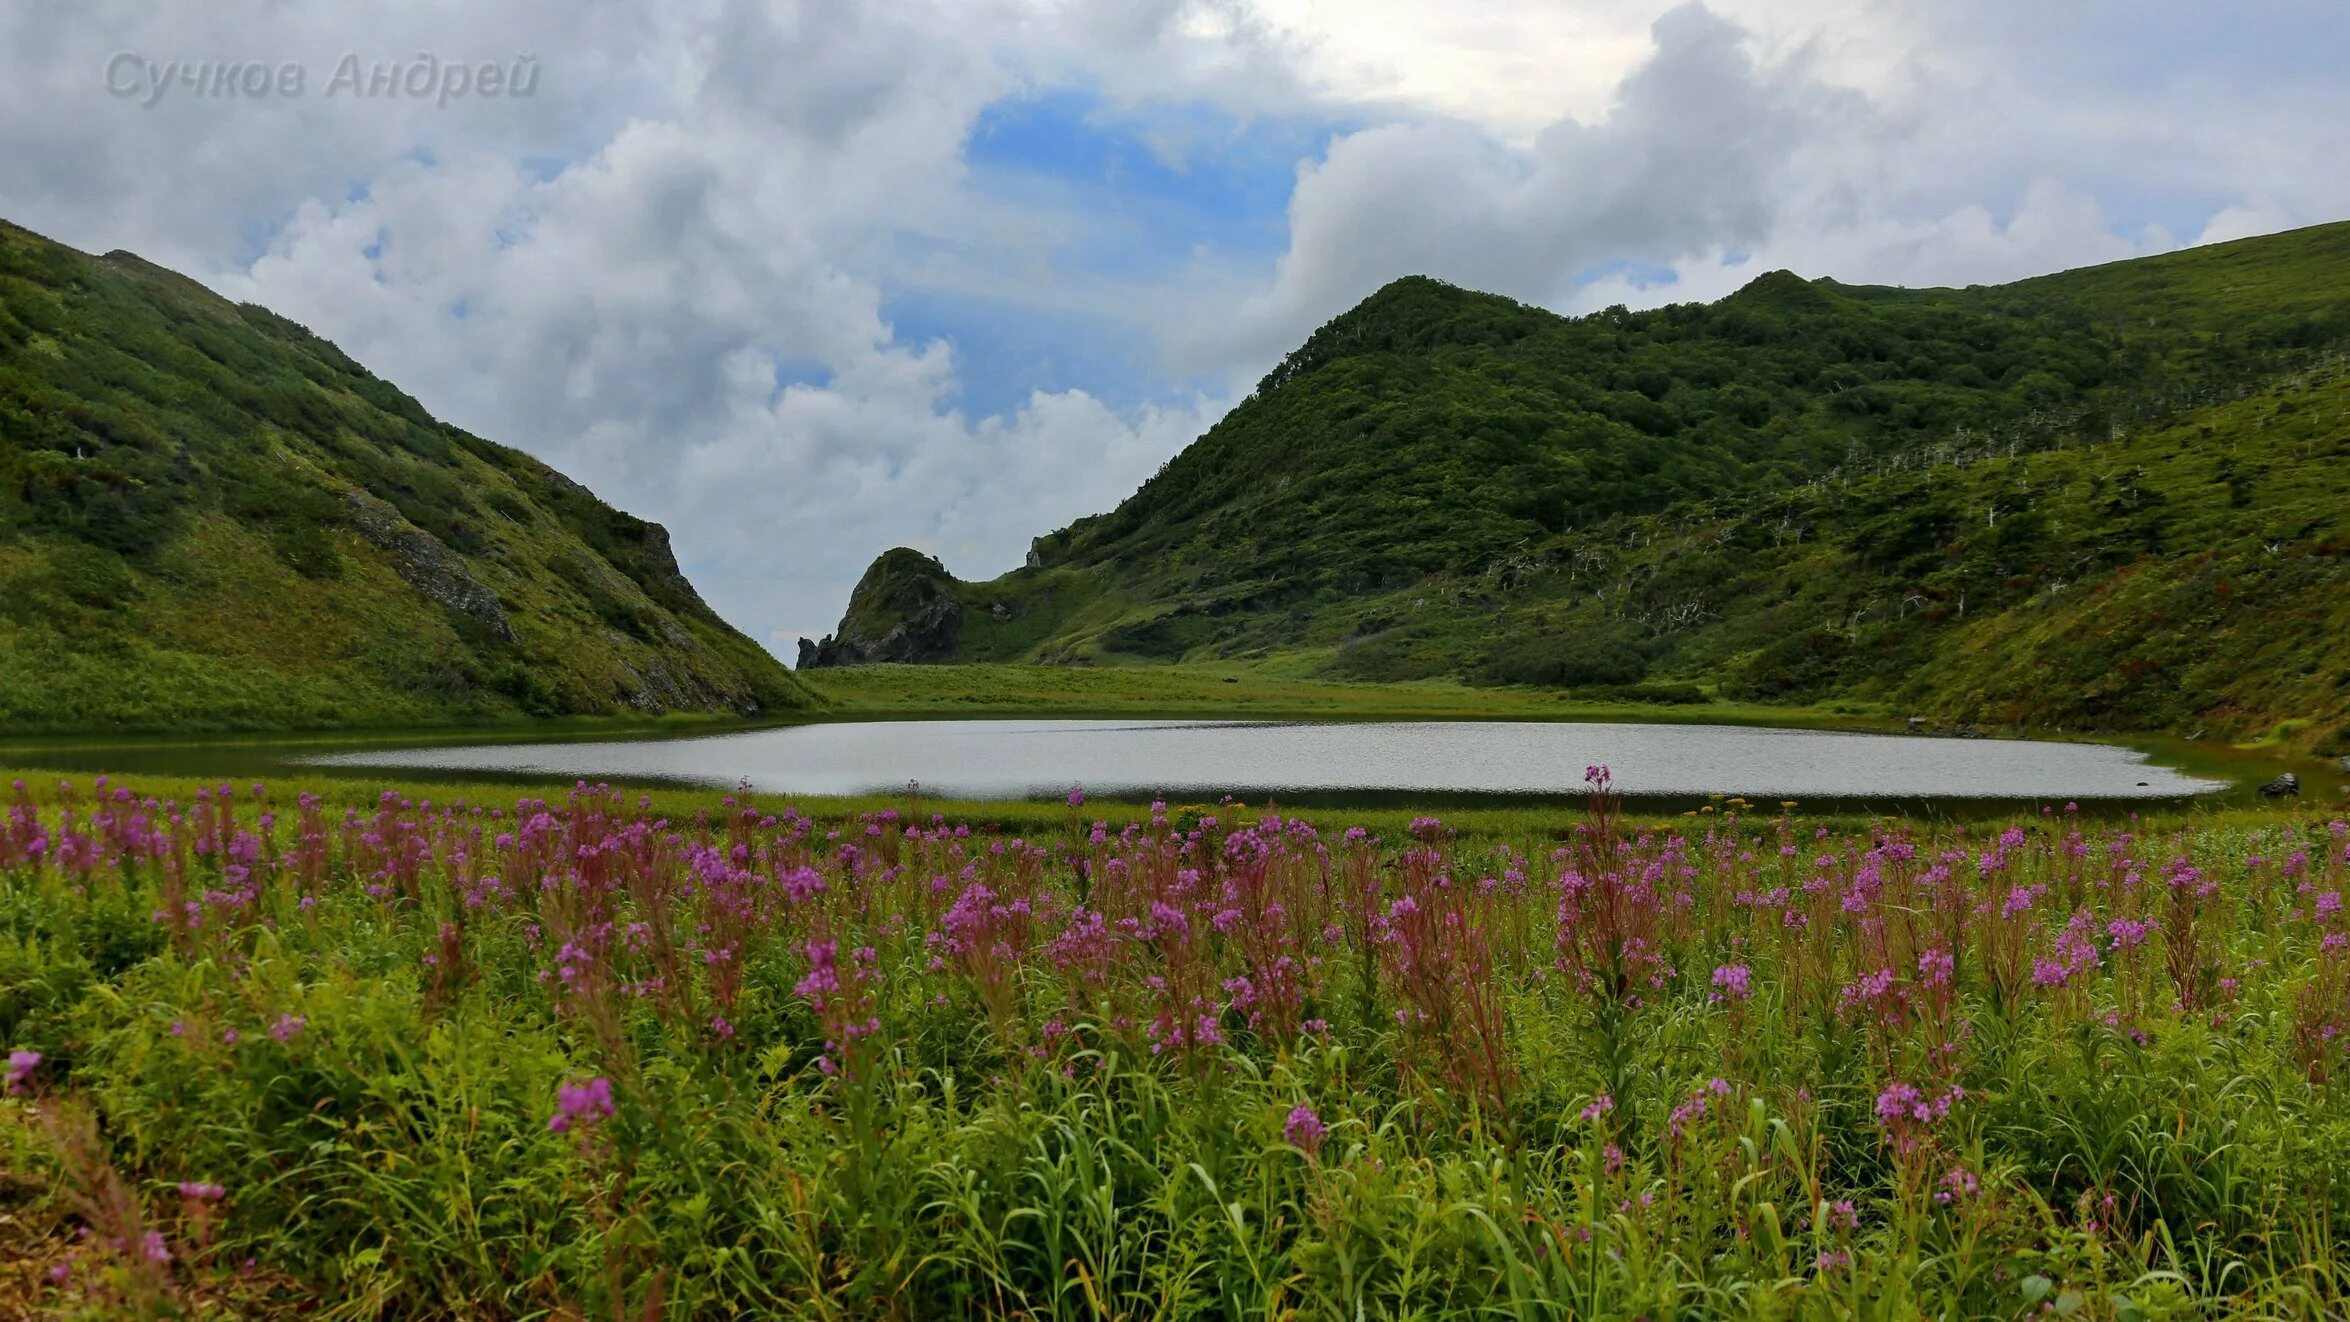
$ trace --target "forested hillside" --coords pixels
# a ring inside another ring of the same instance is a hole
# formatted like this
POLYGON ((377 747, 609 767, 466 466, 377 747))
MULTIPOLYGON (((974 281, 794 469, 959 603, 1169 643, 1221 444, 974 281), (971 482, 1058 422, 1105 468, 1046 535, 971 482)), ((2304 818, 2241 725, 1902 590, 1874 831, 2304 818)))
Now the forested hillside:
POLYGON ((235 304, 125 252, 93 258, 0 222, 0 700, 0 732, 324 728, 579 714, 766 711, 801 705, 805 692, 769 654, 716 617, 680 573, 663 529, 621 513, 535 459, 436 421, 409 397, 298 325, 256 306, 235 304))
MULTIPOLYGON (((1879 702, 1960 720, 2112 729, 2255 730, 2292 720, 2300 742, 2338 739, 2345 713, 2350 507, 2341 349, 2350 339, 2350 225, 2334 225, 1988 288, 1908 291, 1768 274, 1722 302, 1567 318, 1417 277, 1395 282, 1318 331, 1237 408, 1114 511, 1039 539, 1031 565, 995 581, 954 585, 961 621, 942 657, 1108 663, 1237 657, 1359 678, 1462 677, 1620 692, 1879 702)), ((863 631, 890 626, 865 603, 833 646, 853 651, 863 631)))

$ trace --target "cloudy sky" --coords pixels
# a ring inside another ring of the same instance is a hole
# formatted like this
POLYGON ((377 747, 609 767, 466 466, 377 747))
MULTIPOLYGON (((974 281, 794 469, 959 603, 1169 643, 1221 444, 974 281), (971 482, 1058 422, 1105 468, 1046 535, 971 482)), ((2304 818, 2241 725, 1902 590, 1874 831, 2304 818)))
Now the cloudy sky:
POLYGON ((13 3, 0 12, 0 214, 89 252, 126 248, 305 322, 457 424, 543 456, 624 508, 669 525, 689 574, 724 615, 780 652, 834 625, 853 579, 880 549, 913 544, 970 578, 1016 566, 1030 537, 1113 504, 1214 419, 1309 330, 1394 276, 1419 271, 1567 311, 1717 297, 1768 268, 1900 284, 1984 282, 2350 216, 2350 11, 2337 0, 1702 0, 808 0, 470 0, 378 6, 343 0, 13 3), (442 64, 532 61, 532 95, 354 95, 337 70, 412 72, 420 54, 442 64), (202 95, 203 71, 225 62, 300 69, 299 95, 202 95))

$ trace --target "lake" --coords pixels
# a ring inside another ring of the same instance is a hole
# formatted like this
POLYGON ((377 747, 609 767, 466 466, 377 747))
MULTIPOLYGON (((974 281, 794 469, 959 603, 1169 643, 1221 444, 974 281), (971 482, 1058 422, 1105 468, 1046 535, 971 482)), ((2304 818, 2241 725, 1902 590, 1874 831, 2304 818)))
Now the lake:
POLYGON ((1572 722, 1348 722, 1061 719, 877 721, 812 724, 697 737, 363 749, 299 759, 310 766, 475 777, 521 776, 731 786, 747 781, 757 791, 786 794, 890 794, 917 780, 926 795, 951 798, 1024 798, 1063 794, 1076 785, 1096 795, 1355 797, 1377 795, 1545 797, 1580 793, 1587 765, 1607 763, 1627 797, 1661 798, 1732 794, 1758 798, 1864 802, 1974 800, 2028 801, 2176 799, 2223 787, 2157 764, 2138 751, 2111 745, 1888 735, 1718 725, 1572 722))

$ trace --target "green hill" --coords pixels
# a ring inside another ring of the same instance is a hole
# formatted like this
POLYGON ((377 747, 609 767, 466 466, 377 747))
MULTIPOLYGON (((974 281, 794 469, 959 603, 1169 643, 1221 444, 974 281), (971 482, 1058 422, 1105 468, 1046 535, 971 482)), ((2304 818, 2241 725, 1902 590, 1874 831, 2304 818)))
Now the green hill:
POLYGON ((0 732, 311 728, 449 723, 574 714, 753 713, 803 705, 807 694, 769 654, 716 617, 679 572, 663 529, 617 511, 539 461, 434 420, 413 400, 298 325, 121 252, 93 258, 0 222, 0 692, 0 732))
MULTIPOLYGON (((1461 677, 1615 693, 1864 702, 1959 720, 2108 729, 2261 732, 2288 720, 2299 743, 2338 741, 2350 716, 2350 502, 2341 347, 2350 341, 2350 225, 2334 225, 1992 287, 1903 290, 1768 274, 1722 302, 1567 318, 1420 277, 1396 281, 1316 332, 1233 411, 1115 510, 1039 539, 1027 567, 983 584, 935 576, 961 607, 940 645, 912 658, 1122 664, 1235 659, 1354 679, 1461 677)), ((810 660, 853 660, 900 621, 862 589, 842 627, 810 660)))

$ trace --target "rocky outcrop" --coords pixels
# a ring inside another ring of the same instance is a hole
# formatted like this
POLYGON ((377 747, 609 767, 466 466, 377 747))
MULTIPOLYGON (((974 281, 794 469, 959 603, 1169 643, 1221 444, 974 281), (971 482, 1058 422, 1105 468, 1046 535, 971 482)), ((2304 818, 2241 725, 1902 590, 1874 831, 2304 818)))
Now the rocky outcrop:
POLYGON ((599 522, 616 533, 622 548, 613 563, 616 570, 636 583, 650 598, 672 609, 697 614, 711 614, 707 605, 680 568, 665 526, 610 510, 588 488, 536 460, 530 461, 535 480, 554 491, 560 507, 576 511, 586 509, 600 511, 599 522), (633 553, 625 548, 634 542, 633 553))
POLYGON ((656 586, 668 595, 683 598, 698 604, 705 604, 683 573, 676 559, 669 535, 662 524, 648 522, 643 525, 646 567, 656 586))
POLYGON ((2288 771, 2260 787, 2260 794, 2266 797, 2287 797, 2298 796, 2300 792, 2300 782, 2297 774, 2288 771))
POLYGON ((857 583, 838 632, 818 642, 799 639, 798 668, 809 669, 885 662, 932 663, 957 659, 964 606, 956 592, 957 582, 937 559, 908 548, 896 548, 880 556, 857 583))
POLYGON ((351 489, 343 494, 351 525, 362 538, 387 553, 397 574, 423 595, 446 608, 477 621, 502 642, 513 643, 518 638, 496 594, 473 576, 465 561, 432 534, 413 525, 390 504, 365 493, 351 489))

